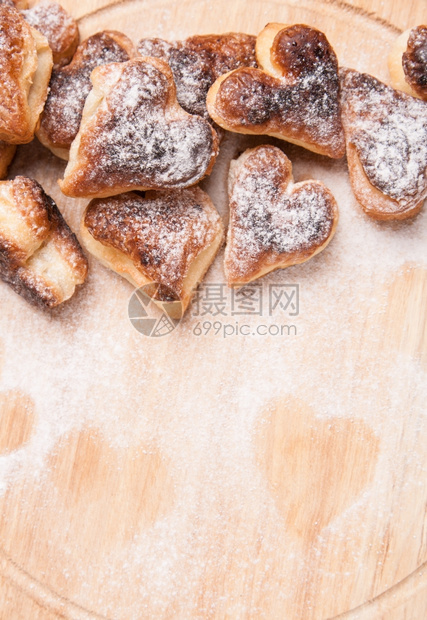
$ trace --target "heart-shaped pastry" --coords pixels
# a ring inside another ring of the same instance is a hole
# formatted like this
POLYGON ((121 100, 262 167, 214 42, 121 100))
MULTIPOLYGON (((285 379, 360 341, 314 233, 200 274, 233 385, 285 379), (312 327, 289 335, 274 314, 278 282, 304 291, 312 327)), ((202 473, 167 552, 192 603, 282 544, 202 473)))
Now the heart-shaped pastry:
POLYGON ((237 69, 219 78, 209 90, 207 101, 208 112, 213 120, 224 129, 240 133, 271 135, 297 144, 315 152, 335 158, 341 158, 345 153, 345 144, 340 116, 338 62, 334 51, 323 33, 313 28, 303 25, 286 26, 282 24, 270 24, 257 36, 256 55, 259 69, 249 67, 237 69))
POLYGON ((223 225, 220 217, 207 194, 197 187, 163 192, 147 192, 145 197, 131 192, 108 198, 92 200, 86 210, 81 225, 81 237, 86 248, 105 265, 124 277, 137 287, 155 284, 152 291, 153 301, 169 302, 168 315, 176 319, 182 316, 190 301, 192 294, 212 262, 223 240, 223 225))
POLYGON ((38 139, 57 156, 63 159, 68 159, 70 147, 78 132, 86 99, 90 92, 92 87, 90 76, 93 70, 99 66, 115 62, 126 62, 135 55, 133 44, 126 36, 119 32, 113 31, 102 31, 91 36, 79 45, 71 63, 64 67, 57 67, 53 70, 50 82, 48 95, 37 134, 38 139))
POLYGON ((347 146, 347 157, 351 184, 356 198, 366 213, 376 219, 386 220, 395 219, 405 219, 419 212, 427 195, 427 103, 395 90, 368 74, 362 74, 350 69, 340 69, 341 80, 342 114, 347 146))
POLYGON ((87 272, 87 261, 75 236, 69 228, 54 202, 36 181, 19 175, 12 181, 0 181, 0 278, 12 287, 14 291, 23 296, 26 300, 43 309, 50 309, 69 299, 74 294, 76 286, 84 282, 87 272))
POLYGON ((396 40, 393 46, 388 59, 388 63, 391 80, 391 84, 395 89, 400 90, 408 94, 422 99, 427 101, 427 26, 421 25, 411 29, 407 30, 400 35, 396 40))
POLYGON ((93 88, 87 99, 79 132, 70 149, 70 160, 60 187, 66 195, 76 197, 105 197, 132 190, 184 188, 195 184, 211 171, 218 152, 218 138, 210 123, 198 116, 188 114, 178 105, 172 71, 165 62, 155 58, 136 58, 125 63, 109 65, 95 69, 91 76, 93 88))
POLYGON ((23 16, 28 23, 46 37, 53 54, 53 59, 54 65, 65 65, 71 60, 78 44, 79 38, 79 32, 77 24, 75 20, 59 3, 47 0, 43 0, 28 10, 23 11, 23 16))
POLYGON ((0 140, 15 144, 22 144, 30 142, 33 138, 38 120, 46 99, 49 81, 53 64, 51 51, 46 38, 28 24, 17 10, 5 5, 0 5, 0 72, 2 84, 0 91, 0 140))
POLYGON ((279 148, 272 146, 261 146, 248 150, 231 163, 229 178, 230 219, 224 263, 228 284, 232 286, 243 285, 274 270, 305 262, 325 248, 334 234, 338 220, 338 208, 332 193, 321 182, 310 180, 294 184, 292 174, 292 164, 279 148))
POLYGON ((256 66, 255 51, 255 36, 239 33, 227 33, 219 35, 198 35, 190 37, 183 41, 169 43, 161 39, 141 39, 136 50, 143 56, 157 57, 166 61, 171 68, 175 80, 178 102, 189 114, 198 114, 208 119, 209 117, 206 107, 206 99, 208 91, 217 78, 230 71, 243 66, 256 66))

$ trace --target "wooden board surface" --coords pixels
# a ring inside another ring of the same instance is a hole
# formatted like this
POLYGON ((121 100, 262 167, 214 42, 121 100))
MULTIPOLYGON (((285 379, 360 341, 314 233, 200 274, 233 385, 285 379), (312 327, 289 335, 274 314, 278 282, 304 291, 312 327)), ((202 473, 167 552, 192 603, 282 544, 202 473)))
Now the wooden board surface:
MULTIPOLYGON (((126 313, 132 287, 91 260, 89 282, 67 306, 47 317, 34 310, 3 285, 0 293, 0 619, 112 618, 218 618, 423 620, 427 615, 427 545, 425 511, 427 499, 427 396, 426 261, 427 219, 425 211, 411 223, 379 225, 364 217, 351 194, 345 163, 330 161, 282 143, 294 165, 295 179, 320 178, 334 191, 341 211, 338 233, 328 249, 310 262, 260 280, 263 307, 257 315, 234 315, 231 294, 225 287, 220 255, 208 275, 200 300, 169 336, 148 339, 133 328, 126 313), (271 287, 299 285, 299 314, 289 309, 268 313, 271 287), (295 326, 297 335, 225 336, 224 327, 246 324, 253 334, 260 327, 295 326), (220 290, 224 294, 225 316, 207 301, 220 290), (218 335, 203 325, 219 322, 218 335)), ((269 21, 309 23, 325 31, 343 63, 387 80, 386 55, 398 31, 426 19, 424 2, 354 2, 355 9, 343 2, 254 0, 226 2, 199 0, 133 0, 113 4, 100 0, 75 3, 65 0, 61 3, 79 18, 82 37, 104 28, 123 30, 135 41, 144 36, 184 37, 190 34, 238 30, 256 33, 269 21)), ((21 148, 10 174, 33 174, 53 196, 75 231, 86 201, 63 198, 56 184, 65 166, 36 143, 21 148)), ((226 222, 225 176, 229 159, 256 140, 226 138, 220 162, 206 186, 226 222)))

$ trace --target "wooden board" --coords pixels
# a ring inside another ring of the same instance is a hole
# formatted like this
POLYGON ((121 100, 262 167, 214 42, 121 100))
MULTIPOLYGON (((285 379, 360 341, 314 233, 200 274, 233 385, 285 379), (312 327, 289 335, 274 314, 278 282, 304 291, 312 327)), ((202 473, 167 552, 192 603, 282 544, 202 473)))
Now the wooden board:
MULTIPOLYGON (((92 260, 88 283, 67 306, 47 317, 36 311, 3 285, 0 289, 0 619, 185 618, 351 619, 422 620, 427 616, 427 560, 425 510, 427 497, 426 386, 427 336, 425 311, 427 218, 425 211, 411 223, 379 225, 364 217, 351 194, 344 162, 333 162, 281 143, 293 162, 296 179, 320 178, 334 191, 342 214, 337 235, 327 250, 309 263, 273 274, 260 281, 263 308, 257 315, 234 314, 231 293, 225 289, 220 255, 210 271, 199 301, 170 335, 151 339, 135 331, 126 314, 132 287, 92 260), (289 308, 268 314, 271 288, 284 285, 299 286, 299 314, 289 308), (285 325, 284 336, 227 334, 244 323, 252 334, 261 326, 274 331, 285 325), (225 316, 208 301, 221 291, 225 296, 225 316)), ((104 28, 123 30, 136 41, 143 36, 184 37, 190 34, 238 30, 256 33, 269 21, 309 23, 325 31, 343 63, 387 80, 386 55, 400 27, 408 27, 408 6, 421 22, 423 2, 393 3, 395 22, 387 23, 389 7, 382 18, 340 2, 255 0, 213 3, 209 0, 132 0, 104 6, 106 2, 64 2, 79 17, 82 37, 104 28)), ((86 202, 63 198, 56 184, 65 166, 36 143, 21 148, 10 172, 34 175, 54 198, 75 231, 86 202)), ((226 221, 225 177, 229 159, 258 140, 226 138, 220 163, 205 185, 226 221)))

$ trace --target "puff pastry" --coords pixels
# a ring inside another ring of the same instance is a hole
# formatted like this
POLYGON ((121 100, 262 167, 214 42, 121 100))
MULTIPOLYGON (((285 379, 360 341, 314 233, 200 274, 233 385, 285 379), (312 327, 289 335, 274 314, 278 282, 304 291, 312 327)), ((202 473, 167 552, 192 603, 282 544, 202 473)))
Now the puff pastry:
POLYGON ((427 26, 420 25, 403 33, 397 38, 389 56, 388 63, 392 86, 396 89, 404 92, 415 97, 427 100, 427 26))
POLYGON ((31 303, 41 308, 50 309, 69 299, 74 293, 76 286, 84 282, 87 271, 87 261, 76 238, 67 225, 54 202, 36 181, 19 175, 12 181, 0 181, 0 278, 31 303))
POLYGON ((256 279, 274 270, 305 262, 323 250, 333 237, 338 221, 338 208, 333 195, 321 182, 312 180, 294 183, 291 162, 279 148, 267 145, 249 149, 231 163, 229 181, 230 219, 224 265, 229 286, 240 286, 256 279))
POLYGON ((79 41, 79 33, 77 23, 65 9, 60 4, 46 0, 41 2, 29 9, 23 11, 23 16, 28 23, 46 37, 53 54, 53 61, 54 65, 63 65, 68 63, 71 59, 75 51, 79 41))
POLYGON ((105 197, 131 190, 167 189, 188 187, 195 184, 211 171, 218 152, 218 137, 209 122, 197 116, 186 113, 177 102, 173 78, 170 68, 165 62, 155 58, 136 58, 125 63, 108 65, 96 68, 91 75, 93 89, 86 100, 79 132, 70 149, 70 159, 60 186, 65 195, 76 197, 105 197))
POLYGON ((0 9, 0 72, 2 76, 2 88, 0 92, 0 140, 16 144, 30 142, 33 138, 40 114, 45 103, 52 66, 52 54, 46 38, 30 26, 16 9, 2 5, 0 9), (9 52, 14 49, 13 55, 9 52))
POLYGON ((132 42, 123 34, 115 31, 104 31, 91 36, 79 45, 71 63, 64 67, 54 69, 51 79, 49 93, 37 133, 38 139, 57 156, 65 160, 69 159, 69 149, 78 132, 86 99, 92 87, 90 76, 93 70, 97 67, 109 63, 126 61, 133 57, 135 53, 132 42))
POLYGON ((297 144, 317 153, 340 159, 345 153, 345 143, 340 115, 338 62, 334 51, 323 33, 311 27, 300 24, 289 26, 282 24, 268 24, 256 39, 256 56, 259 68, 241 68, 223 75, 213 84, 208 93, 207 106, 211 118, 223 128, 237 133, 269 135, 297 144))
POLYGON ((226 33, 219 35, 200 35, 190 37, 183 41, 169 43, 161 39, 142 39, 137 46, 137 50, 142 56, 157 57, 166 61, 171 68, 176 86, 177 99, 182 108, 191 114, 197 114, 207 119, 209 118, 206 106, 206 98, 210 86, 223 74, 243 66, 256 66, 255 51, 255 36, 239 33, 226 33))
POLYGON ((370 75, 343 68, 341 72, 342 110, 347 147, 347 157, 351 184, 356 198, 366 213, 373 218, 383 220, 400 220, 416 215, 420 210, 427 195, 427 106, 424 102, 391 88, 370 75))
POLYGON ((155 302, 168 303, 168 315, 173 318, 180 318, 190 302, 193 292, 209 267, 223 241, 223 225, 220 217, 207 194, 197 187, 164 192, 147 192, 145 197, 132 192, 104 199, 96 199, 90 202, 82 220, 81 235, 85 247, 106 266, 124 277, 137 287, 153 283, 160 285, 153 289, 155 302))

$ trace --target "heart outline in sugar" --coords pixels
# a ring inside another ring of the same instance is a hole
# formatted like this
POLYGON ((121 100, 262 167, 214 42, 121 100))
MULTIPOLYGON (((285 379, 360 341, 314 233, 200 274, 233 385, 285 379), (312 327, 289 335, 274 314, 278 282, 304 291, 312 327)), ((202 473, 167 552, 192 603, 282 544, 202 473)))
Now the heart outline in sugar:
POLYGON ((194 185, 210 173, 218 153, 218 135, 207 120, 184 111, 178 103, 171 69, 163 60, 139 57, 120 64, 115 63, 97 68, 91 74, 93 88, 86 101, 79 132, 71 145, 69 162, 64 174, 64 178, 59 184, 64 194, 73 197, 107 197, 134 190, 180 189, 194 185))
POLYGON ((234 70, 222 76, 213 84, 208 93, 207 104, 209 114, 216 123, 225 129, 239 133, 259 135, 270 135, 296 144, 317 153, 334 158, 342 158, 345 153, 345 142, 340 112, 338 62, 334 51, 323 33, 303 24, 288 26, 284 24, 271 23, 257 36, 256 55, 259 69, 247 67, 234 70))
POLYGON ((241 286, 274 270, 305 262, 324 249, 333 237, 338 221, 338 206, 330 190, 319 181, 305 181, 295 184, 292 175, 292 163, 279 148, 269 145, 264 145, 246 151, 236 160, 231 163, 229 178, 230 218, 224 262, 224 268, 229 286, 241 286), (305 200, 304 209, 300 208, 293 198, 298 195, 305 200))

